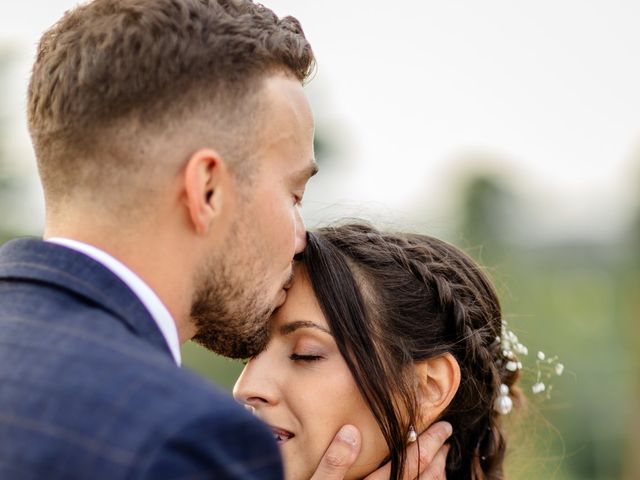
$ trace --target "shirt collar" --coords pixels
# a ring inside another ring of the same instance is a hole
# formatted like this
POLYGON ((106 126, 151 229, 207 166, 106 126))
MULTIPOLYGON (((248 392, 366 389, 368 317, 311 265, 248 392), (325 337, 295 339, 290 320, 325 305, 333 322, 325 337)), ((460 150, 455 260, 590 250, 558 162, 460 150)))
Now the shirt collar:
POLYGON ((87 255, 107 268, 122 280, 140 300, 155 321, 167 344, 177 365, 181 366, 181 359, 180 344, 176 324, 170 313, 160 299, 150 287, 136 274, 121 262, 102 250, 86 243, 71 239, 59 237, 54 237, 45 240, 52 243, 58 244, 87 255))

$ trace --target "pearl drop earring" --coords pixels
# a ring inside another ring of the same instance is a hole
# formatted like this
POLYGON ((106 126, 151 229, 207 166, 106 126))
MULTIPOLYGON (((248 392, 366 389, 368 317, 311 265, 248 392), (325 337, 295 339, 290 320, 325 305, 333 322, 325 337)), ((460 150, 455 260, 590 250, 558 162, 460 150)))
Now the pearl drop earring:
POLYGON ((413 426, 410 426, 409 431, 407 437, 407 442, 410 443, 414 443, 417 439, 417 434, 413 426))
POLYGON ((513 402, 509 395, 509 387, 505 384, 501 384, 500 389, 500 395, 496 398, 494 406, 494 410, 500 414, 505 415, 509 414, 512 410, 513 406, 513 402))

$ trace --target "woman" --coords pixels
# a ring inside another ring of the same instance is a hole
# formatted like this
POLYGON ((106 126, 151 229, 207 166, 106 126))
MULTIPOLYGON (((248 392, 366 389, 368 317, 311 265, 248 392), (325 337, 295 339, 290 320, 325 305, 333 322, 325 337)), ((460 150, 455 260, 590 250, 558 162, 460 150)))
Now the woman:
POLYGON ((363 448, 347 478, 361 478, 391 459, 391 478, 401 478, 406 445, 436 420, 446 420, 454 426, 447 466, 447 479, 501 479, 505 442, 500 425, 500 413, 507 413, 520 393, 514 386, 519 371, 506 366, 516 360, 512 351, 504 351, 500 339, 502 324, 499 301, 489 280, 469 257, 447 243, 424 235, 383 233, 367 225, 353 224, 310 232, 307 247, 296 268, 296 276, 284 305, 274 315, 270 340, 265 350, 248 362, 235 387, 234 395, 271 426, 282 451, 288 479, 309 479, 338 428, 350 422, 362 432, 363 448))

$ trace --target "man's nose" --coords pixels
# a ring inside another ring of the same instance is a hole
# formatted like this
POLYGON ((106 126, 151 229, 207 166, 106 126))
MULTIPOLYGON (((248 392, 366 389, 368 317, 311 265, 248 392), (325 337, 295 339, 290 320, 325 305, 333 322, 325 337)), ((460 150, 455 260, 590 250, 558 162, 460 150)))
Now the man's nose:
POLYGON ((296 237, 295 242, 295 254, 302 253, 306 247, 307 243, 307 237, 304 222, 302 218, 301 213, 299 208, 296 209, 295 233, 296 237))

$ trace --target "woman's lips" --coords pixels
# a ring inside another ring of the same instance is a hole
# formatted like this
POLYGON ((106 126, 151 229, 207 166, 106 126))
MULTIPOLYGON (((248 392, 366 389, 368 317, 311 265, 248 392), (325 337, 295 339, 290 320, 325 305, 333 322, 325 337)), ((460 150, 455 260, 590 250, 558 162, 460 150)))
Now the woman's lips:
MULTIPOLYGON (((296 435, 287 430, 267 424, 267 426, 271 429, 275 439, 279 446, 280 445, 293 438, 296 435)), ((248 404, 244 404, 245 408, 255 416, 260 418, 255 408, 248 404)))
POLYGON ((280 445, 284 443, 289 440, 295 436, 293 433, 283 429, 277 427, 271 426, 270 427, 274 435, 276 442, 280 445))

